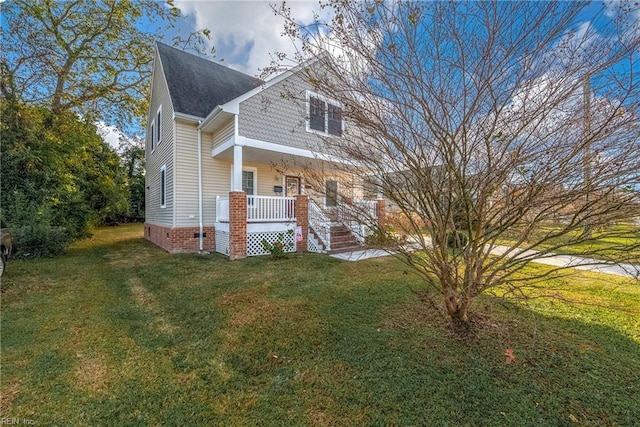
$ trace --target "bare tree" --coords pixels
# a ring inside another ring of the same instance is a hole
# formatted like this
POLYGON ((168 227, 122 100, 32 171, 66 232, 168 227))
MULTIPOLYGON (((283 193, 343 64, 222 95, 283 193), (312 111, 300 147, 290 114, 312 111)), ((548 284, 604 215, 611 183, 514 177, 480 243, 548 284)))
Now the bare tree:
POLYGON ((332 9, 332 20, 301 26, 283 5, 277 10, 286 20, 285 32, 302 46, 294 60, 298 63, 320 53, 322 66, 307 68, 308 78, 318 91, 338 104, 347 125, 341 138, 326 138, 324 152, 346 160, 345 172, 367 174, 366 185, 383 195, 396 210, 375 234, 440 293, 448 314, 454 323, 467 324, 474 299, 481 293, 493 290, 518 292, 549 277, 549 270, 525 269, 531 261, 550 256, 561 247, 582 244, 584 257, 599 258, 605 255, 595 239, 617 237, 606 249, 606 255, 619 262, 639 246, 637 220, 639 214, 640 152, 638 57, 640 44, 640 20, 630 3, 619 2, 598 6, 580 2, 354 2, 331 1, 322 7, 332 9), (618 223, 629 224, 624 227, 610 227, 618 223))

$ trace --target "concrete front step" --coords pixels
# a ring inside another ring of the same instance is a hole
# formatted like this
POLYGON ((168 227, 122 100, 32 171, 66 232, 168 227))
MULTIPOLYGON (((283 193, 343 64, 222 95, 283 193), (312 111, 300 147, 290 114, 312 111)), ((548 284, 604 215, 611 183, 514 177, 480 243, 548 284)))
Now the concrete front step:
POLYGON ((330 251, 326 252, 331 255, 335 254, 348 253, 346 252, 360 251, 363 249, 360 245, 356 245, 358 246, 340 248, 338 249, 331 249, 330 251))

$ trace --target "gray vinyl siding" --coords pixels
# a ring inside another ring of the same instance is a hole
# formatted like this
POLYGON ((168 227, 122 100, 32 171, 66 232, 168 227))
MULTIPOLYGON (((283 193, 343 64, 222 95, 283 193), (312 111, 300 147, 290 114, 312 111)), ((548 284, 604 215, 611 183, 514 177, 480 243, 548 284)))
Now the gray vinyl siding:
POLYGON ((313 89, 311 84, 303 79, 303 74, 298 73, 281 81, 240 103, 239 112, 239 134, 246 137, 293 147, 317 151, 322 145, 323 140, 319 135, 306 131, 306 91, 313 89), (295 101, 282 94, 294 94, 295 101))
POLYGON ((166 84, 163 71, 156 52, 154 67, 152 87, 145 145, 146 167, 146 173, 145 178, 146 184, 145 200, 146 222, 159 225, 173 226, 174 192, 174 145, 173 112, 171 101, 166 84), (156 144, 152 152, 149 130, 152 121, 156 122, 157 112, 160 105, 162 109, 161 118, 161 141, 156 144), (166 207, 161 209, 160 169, 166 164, 166 207))

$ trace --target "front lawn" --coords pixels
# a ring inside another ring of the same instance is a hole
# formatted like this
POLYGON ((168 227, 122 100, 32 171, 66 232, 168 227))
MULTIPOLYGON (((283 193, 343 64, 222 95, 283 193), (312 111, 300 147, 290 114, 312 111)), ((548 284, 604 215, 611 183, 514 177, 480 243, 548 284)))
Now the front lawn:
MULTIPOLYGON (((562 236, 548 240, 536 249, 546 249, 560 245, 564 246, 553 249, 554 253, 566 255, 574 255, 623 263, 640 264, 640 226, 633 224, 617 224, 604 229, 594 230, 590 238, 585 240, 584 236, 581 236, 582 230, 575 230, 562 236), (583 241, 579 243, 572 243, 579 237, 583 241)), ((542 238, 548 233, 558 231, 558 225, 550 225, 539 230, 530 240, 534 242, 542 238)), ((504 241, 503 244, 513 244, 520 233, 515 229, 511 231, 512 240, 504 241)))
POLYGON ((277 262, 263 256, 230 263, 221 255, 169 255, 143 240, 140 224, 100 229, 93 239, 77 243, 63 257, 33 261, 10 261, 2 281, 2 338, 1 416, 31 420, 37 425, 438 425, 535 426, 590 425, 596 426, 633 425, 640 420, 640 284, 629 279, 585 273, 551 284, 572 302, 534 300, 526 307, 486 296, 476 304, 477 325, 464 340, 451 331, 435 310, 419 300, 413 291, 422 291, 420 282, 398 261, 390 257, 347 263, 323 255, 305 254, 277 262), (511 349, 518 360, 506 364, 505 349, 511 349))

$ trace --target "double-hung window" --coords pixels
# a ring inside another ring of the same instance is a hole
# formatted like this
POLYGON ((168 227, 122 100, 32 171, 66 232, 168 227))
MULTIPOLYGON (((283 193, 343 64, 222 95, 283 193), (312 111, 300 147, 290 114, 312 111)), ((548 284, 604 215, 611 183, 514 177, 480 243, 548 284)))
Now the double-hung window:
POLYGON ((149 137, 151 148, 151 150, 152 152, 155 148, 155 136, 154 131, 155 125, 155 121, 152 120, 151 123, 149 132, 149 137))
POLYGON ((158 109, 156 117, 157 129, 156 134, 157 142, 156 140, 158 146, 161 142, 162 140, 161 129, 162 121, 161 119, 162 107, 161 105, 158 109))
POLYGON ((160 170, 160 207, 162 208, 166 208, 166 200, 167 196, 166 187, 167 189, 166 180, 166 165, 163 165, 160 170))
POLYGON ((334 136, 341 136, 343 131, 342 114, 342 108, 335 102, 333 102, 319 95, 307 91, 308 99, 308 109, 307 113, 308 117, 307 126, 307 130, 334 136))

